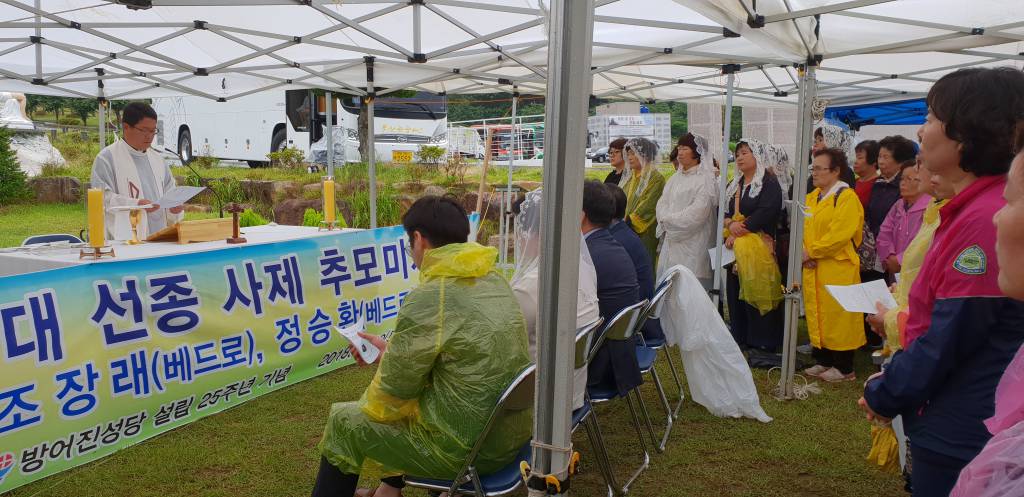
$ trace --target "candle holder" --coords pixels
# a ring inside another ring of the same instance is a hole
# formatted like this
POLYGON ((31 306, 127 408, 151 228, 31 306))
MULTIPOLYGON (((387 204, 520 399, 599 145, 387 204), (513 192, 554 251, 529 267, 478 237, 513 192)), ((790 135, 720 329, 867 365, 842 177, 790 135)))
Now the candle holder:
POLYGON ((236 244, 247 243, 247 239, 241 236, 239 222, 239 216, 244 210, 241 206, 236 203, 231 203, 226 210, 232 214, 233 234, 232 238, 227 238, 226 241, 229 244, 236 244))
POLYGON ((114 248, 110 246, 103 246, 101 247, 88 247, 80 249, 80 255, 79 259, 100 259, 104 257, 108 257, 115 258, 114 248))
POLYGON ((341 229, 337 221, 330 221, 332 222, 325 221, 321 221, 318 231, 331 231, 341 229))

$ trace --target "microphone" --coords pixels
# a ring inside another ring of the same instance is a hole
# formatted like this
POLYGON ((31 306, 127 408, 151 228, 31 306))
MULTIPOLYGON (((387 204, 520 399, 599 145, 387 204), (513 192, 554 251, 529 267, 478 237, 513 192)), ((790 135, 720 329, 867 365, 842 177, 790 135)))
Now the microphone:
MULTIPOLYGON (((164 151, 173 155, 178 158, 182 165, 188 168, 197 178, 200 185, 197 186, 202 186, 201 184, 205 178, 192 166, 185 161, 181 155, 174 151, 165 147, 164 151)), ((208 182, 207 188, 213 193, 217 203, 217 206, 220 218, 224 218, 224 201, 219 191, 213 187, 213 182, 208 182)))

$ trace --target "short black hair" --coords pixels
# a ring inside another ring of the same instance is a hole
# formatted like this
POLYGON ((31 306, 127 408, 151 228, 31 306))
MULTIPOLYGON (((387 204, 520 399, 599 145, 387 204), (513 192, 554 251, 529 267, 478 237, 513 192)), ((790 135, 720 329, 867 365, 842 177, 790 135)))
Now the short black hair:
POLYGON ((619 138, 610 142, 608 148, 610 149, 623 150, 627 141, 625 138, 619 138))
POLYGON ((677 153, 678 146, 685 146, 691 149, 693 157, 697 162, 701 161, 701 157, 698 151, 697 143, 696 143, 694 135, 691 133, 686 133, 679 138, 676 145, 673 149, 673 153, 677 153))
POLYGON ((879 142, 874 140, 863 140, 855 146, 855 153, 864 152, 866 157, 867 163, 874 166, 877 170, 878 155, 880 147, 879 142))
POLYGON ((961 69, 943 76, 930 89, 926 99, 930 113, 945 125, 945 135, 961 144, 960 169, 978 176, 989 176, 1007 173, 1014 156, 1014 132, 1024 113, 1024 74, 1020 70, 1008 67, 993 68, 975 68, 961 69))
POLYGON ((915 159, 916 160, 911 160, 902 162, 900 165, 900 169, 901 173, 905 170, 909 168, 915 167, 917 164, 917 160, 915 159))
POLYGON ((823 133, 823 128, 821 127, 817 127, 814 132, 814 136, 815 138, 819 137, 824 138, 823 133))
POLYGON ((614 219, 622 219, 625 217, 625 213, 628 201, 626 194, 618 185, 612 184, 605 184, 605 186, 613 197, 615 205, 614 214, 614 219))
POLYGON ((432 196, 428 195, 416 200, 402 218, 402 223, 407 235, 411 238, 414 232, 419 231, 434 248, 454 243, 467 243, 470 228, 466 211, 452 196, 432 196))
POLYGON ((158 120, 157 112, 147 103, 138 101, 127 104, 122 111, 122 122, 130 126, 134 126, 139 123, 142 119, 147 118, 158 120))
POLYGON ((607 227, 610 223, 615 212, 615 202, 611 193, 604 183, 596 180, 586 180, 583 186, 583 197, 582 210, 589 222, 601 227, 607 227))
POLYGON ((814 157, 817 158, 818 156, 827 155, 830 159, 829 169, 834 172, 838 168, 842 175, 849 168, 848 159, 845 152, 837 148, 826 148, 814 152, 814 157))
POLYGON ((913 141, 899 135, 884 137, 879 143, 879 150, 884 149, 889 151, 895 161, 900 163, 915 159, 917 154, 917 148, 913 141))

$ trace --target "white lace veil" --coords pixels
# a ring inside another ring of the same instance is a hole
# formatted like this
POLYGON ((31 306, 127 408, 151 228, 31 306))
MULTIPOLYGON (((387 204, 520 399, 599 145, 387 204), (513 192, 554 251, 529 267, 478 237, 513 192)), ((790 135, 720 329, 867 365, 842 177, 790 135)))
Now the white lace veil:
POLYGON ((653 141, 642 137, 640 138, 632 138, 628 140, 623 149, 623 158, 625 162, 624 171, 618 185, 624 190, 634 174, 630 165, 629 154, 631 152, 637 155, 641 162, 640 179, 636 191, 637 196, 644 191, 656 166, 658 154, 658 145, 653 141))
MULTIPOLYGON (((514 272, 510 282, 511 286, 515 287, 525 276, 539 270, 541 223, 542 188, 537 189, 526 193, 524 201, 520 204, 519 211, 515 219, 515 228, 514 255, 515 259, 514 272)), ((594 267, 590 254, 585 242, 581 239, 580 259, 581 263, 594 267)))
MULTIPOLYGON (((781 162, 779 153, 782 149, 753 138, 742 138, 737 144, 737 150, 740 144, 746 144, 752 153, 756 161, 756 171, 750 184, 748 196, 755 199, 760 193, 763 185, 763 179, 765 174, 766 168, 770 166, 774 168, 774 164, 781 162)), ((731 199, 735 197, 740 182, 744 176, 737 170, 737 174, 727 187, 727 198, 731 199)))

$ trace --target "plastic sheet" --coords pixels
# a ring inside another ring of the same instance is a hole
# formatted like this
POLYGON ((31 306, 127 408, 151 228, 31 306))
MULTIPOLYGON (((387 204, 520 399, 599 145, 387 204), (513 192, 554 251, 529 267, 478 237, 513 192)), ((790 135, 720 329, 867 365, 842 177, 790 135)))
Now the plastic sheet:
POLYGON ((884 471, 894 474, 900 474, 899 448, 893 427, 886 425, 872 424, 871 429, 872 446, 867 457, 869 462, 878 466, 884 471))
POLYGON ((963 469, 956 485, 950 495, 952 497, 1015 497, 1024 495, 1024 420, 994 436, 978 456, 963 469))
MULTIPOLYGON (((333 126, 333 134, 334 164, 337 166, 343 166, 346 161, 346 149, 345 145, 346 135, 345 129, 340 126, 333 126)), ((325 165, 328 163, 327 144, 327 135, 325 135, 319 140, 310 145, 306 158, 307 162, 325 165)))
POLYGON ((683 265, 676 265, 667 272, 675 272, 673 289, 667 297, 659 315, 669 345, 678 345, 687 381, 692 398, 715 416, 736 418, 746 417, 769 423, 771 419, 760 406, 759 397, 747 362, 707 293, 693 273, 683 265))
MULTIPOLYGON (((766 241, 759 235, 755 233, 750 233, 735 239, 733 249, 736 256, 736 269, 740 284, 739 298, 757 309, 763 315, 775 309, 783 299, 781 276, 777 263, 771 249, 766 241)), ((736 221, 742 221, 743 215, 738 215, 732 218, 736 221)))
MULTIPOLYGON (((472 243, 448 245, 426 252, 420 274, 422 283, 407 296, 398 314, 395 331, 370 386, 358 402, 334 404, 320 447, 323 455, 343 472, 358 473, 367 460, 381 464, 386 474, 404 473, 427 477, 450 477, 457 471, 482 430, 501 392, 530 361, 523 317, 510 287, 494 269, 496 249, 472 243)), ((486 473, 505 465, 530 437, 533 413, 529 411, 499 420, 481 452, 477 468, 486 473)))

